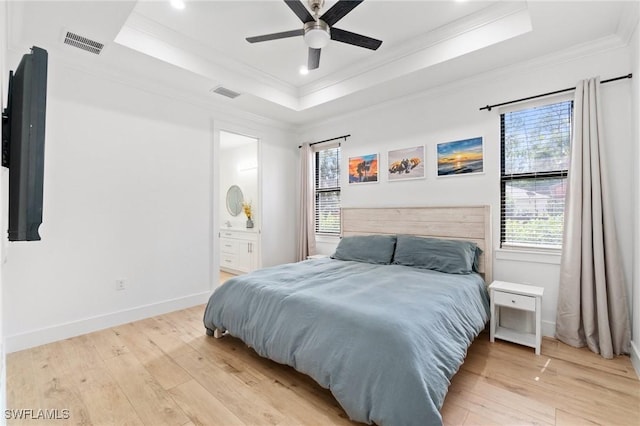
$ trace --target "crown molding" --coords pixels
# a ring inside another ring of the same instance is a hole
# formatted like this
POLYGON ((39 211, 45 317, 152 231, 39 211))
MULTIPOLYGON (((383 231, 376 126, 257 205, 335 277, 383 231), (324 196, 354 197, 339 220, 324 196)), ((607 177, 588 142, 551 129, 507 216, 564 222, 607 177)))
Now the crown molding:
POLYGON ((356 78, 362 74, 389 64, 417 53, 423 52, 441 43, 455 38, 515 14, 529 10, 525 1, 513 1, 511 2, 502 2, 489 6, 474 13, 427 32, 407 42, 405 41, 400 45, 391 46, 393 51, 383 57, 375 56, 315 81, 299 87, 299 96, 303 97, 330 87, 350 79, 356 78))
POLYGON ((139 14, 133 13, 115 38, 115 43, 154 58, 212 80, 236 92, 250 94, 293 110, 298 110, 299 101, 295 87, 239 62, 199 42, 165 27, 139 14))
MULTIPOLYGON (((237 122, 249 122, 259 126, 266 126, 295 134, 306 134, 310 131, 373 111, 399 105, 412 100, 460 90, 473 85, 477 85, 492 81, 513 73, 522 72, 530 73, 536 69, 571 61, 584 57, 626 47, 638 23, 637 4, 627 7, 621 17, 616 34, 543 56, 435 87, 428 88, 413 94, 400 96, 377 104, 340 115, 318 120, 311 111, 307 118, 295 122, 295 120, 305 116, 291 108, 292 121, 274 119, 248 111, 226 99, 213 98, 206 89, 200 93, 195 90, 183 91, 155 80, 152 75, 146 78, 129 75, 115 65, 110 65, 102 61, 86 61, 84 56, 80 57, 65 51, 68 47, 59 42, 48 47, 56 52, 55 58, 58 63, 88 74, 122 84, 160 96, 189 104, 209 112, 214 118, 237 122)), ((7 53, 24 54, 31 46, 20 39, 21 34, 19 25, 22 7, 21 2, 8 2, 0 1, 0 7, 5 7, 7 12, 7 26, 0 30, 7 33, 7 53)), ((514 14, 523 11, 521 3, 518 8, 514 7, 501 9, 504 15, 514 14)), ((477 22, 487 22, 490 11, 483 9, 482 18, 474 15, 477 22)), ((443 35, 447 29, 453 35, 453 29, 446 27, 441 29, 443 35)), ((126 48, 113 43, 112 48, 126 48)), ((412 52, 408 46, 404 52, 412 52)))
POLYGON ((182 102, 203 110, 211 115, 213 119, 218 119, 232 122, 251 123, 258 126, 264 126, 289 132, 296 131, 291 124, 246 111, 231 104, 231 100, 213 98, 207 91, 201 94, 179 90, 155 81, 150 78, 142 78, 123 73, 120 69, 97 62, 86 61, 64 53, 62 44, 60 47, 49 45, 48 50, 52 53, 49 57, 57 61, 58 65, 63 66, 99 79, 103 79, 154 95, 163 97, 171 101, 182 102))
POLYGON ((601 54, 627 47, 626 43, 616 35, 611 35, 596 40, 580 44, 554 53, 500 68, 493 69, 474 76, 446 84, 426 89, 416 93, 399 97, 348 113, 322 120, 310 120, 304 123, 298 123, 296 130, 304 135, 311 131, 315 131, 327 126, 338 124, 346 121, 355 119, 363 115, 401 105, 414 100, 433 98, 444 94, 460 92, 471 86, 476 86, 495 81, 514 74, 534 72, 538 69, 569 62, 593 55, 601 54))
POLYGON ((212 64, 255 81, 265 84, 291 95, 297 95, 297 88, 293 85, 286 82, 260 70, 230 57, 223 52, 215 48, 176 31, 139 13, 134 11, 126 21, 123 29, 130 28, 135 30, 148 36, 153 37, 167 44, 203 58, 212 64))
POLYGON ((633 1, 635 2, 626 2, 622 10, 616 33, 626 44, 630 43, 632 36, 638 25, 640 14, 640 3, 633 1))
POLYGON ((324 104, 388 80, 400 77, 406 74, 530 31, 532 27, 527 5, 524 1, 500 2, 396 46, 383 56, 372 56, 370 60, 351 65, 322 79, 298 88, 271 75, 225 55, 221 51, 182 34, 135 11, 130 15, 115 41, 120 44, 208 78, 217 80, 222 85, 238 92, 251 94, 294 111, 300 111, 324 104))
POLYGON ((524 9, 496 19, 489 23, 470 29, 465 32, 439 42, 429 47, 367 71, 357 76, 333 85, 325 89, 308 94, 300 99, 300 110, 305 110, 371 88, 380 84, 403 78, 407 75, 427 69, 465 55, 474 52, 527 33, 533 30, 529 10, 524 9))
MULTIPOLYGON (((222 119, 230 122, 249 123, 258 126, 267 127, 287 132, 294 132, 293 124, 286 121, 270 118, 263 115, 250 112, 233 104, 231 100, 215 97, 208 91, 215 83, 200 92, 178 90, 154 80, 152 75, 147 78, 137 77, 131 74, 126 73, 125 70, 100 59, 101 57, 86 56, 86 52, 80 52, 70 51, 68 46, 64 45, 60 40, 41 46, 51 52, 50 60, 55 60, 59 64, 92 76, 121 84, 152 94, 164 97, 172 101, 180 101, 204 110, 211 114, 214 119, 222 119)), ((0 0, 0 6, 6 10, 6 17, 7 25, 1 27, 0 31, 7 32, 5 65, 8 71, 11 67, 12 57, 19 58, 30 50, 31 45, 23 39, 20 25, 24 17, 24 2, 13 2, 0 0)), ((130 49, 115 42, 108 42, 109 49, 130 49)), ((6 78, 0 80, 6 83, 6 78)), ((102 53, 107 53, 105 48, 102 53)))

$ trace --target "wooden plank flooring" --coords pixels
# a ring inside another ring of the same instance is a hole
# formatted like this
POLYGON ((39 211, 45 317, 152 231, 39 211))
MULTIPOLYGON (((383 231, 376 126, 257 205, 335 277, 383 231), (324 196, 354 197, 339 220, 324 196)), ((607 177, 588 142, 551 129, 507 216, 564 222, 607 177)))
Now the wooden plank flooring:
POLYGON ((233 274, 224 271, 220 271, 219 276, 219 283, 222 284, 227 280, 237 275, 233 274))
MULTIPOLYGON (((7 405, 9 409, 69 409, 69 420, 11 421, 7 424, 151 425, 343 425, 352 424, 330 393, 305 376, 288 367, 263 359, 237 339, 228 337, 218 340, 205 336, 202 320, 204 306, 199 306, 7 355, 7 405)), ((575 349, 551 339, 543 339, 542 356, 535 356, 532 349, 500 341, 490 344, 485 332, 473 343, 461 369, 453 379, 442 412, 445 425, 640 425, 640 384, 628 357, 605 360, 585 349, 575 349)))

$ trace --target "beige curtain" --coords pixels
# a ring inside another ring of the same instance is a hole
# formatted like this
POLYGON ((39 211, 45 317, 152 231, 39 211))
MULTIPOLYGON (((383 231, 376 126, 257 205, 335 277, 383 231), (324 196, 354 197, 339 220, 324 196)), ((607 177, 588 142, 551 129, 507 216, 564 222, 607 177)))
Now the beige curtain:
POLYGON ((315 254, 316 243, 315 238, 315 203, 314 180, 314 172, 313 151, 309 143, 303 143, 300 149, 300 165, 299 169, 300 173, 300 204, 298 210, 298 221, 299 225, 298 234, 298 240, 297 261, 305 260, 308 255, 315 254))
POLYGON ((600 78, 580 81, 576 89, 574 104, 574 127, 565 211, 565 219, 556 325, 556 337, 567 344, 577 347, 588 346, 590 350, 607 358, 630 351, 630 325, 625 280, 617 243, 605 158, 600 103, 600 78))

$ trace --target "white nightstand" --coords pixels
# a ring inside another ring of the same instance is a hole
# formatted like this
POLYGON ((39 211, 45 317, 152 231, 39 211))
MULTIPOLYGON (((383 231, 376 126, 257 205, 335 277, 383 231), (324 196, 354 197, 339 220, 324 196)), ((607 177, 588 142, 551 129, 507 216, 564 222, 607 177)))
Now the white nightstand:
POLYGON ((492 343, 497 338, 528 346, 535 348, 536 355, 540 355, 541 339, 541 305, 544 288, 535 286, 499 281, 494 281, 489 287, 490 292, 491 306, 490 340, 492 343), (531 333, 523 332, 500 326, 500 306, 510 307, 509 308, 533 312, 535 313, 535 333, 531 333))
POLYGON ((311 255, 307 256, 307 259, 320 259, 329 257, 328 255, 324 254, 318 254, 314 255, 311 255))

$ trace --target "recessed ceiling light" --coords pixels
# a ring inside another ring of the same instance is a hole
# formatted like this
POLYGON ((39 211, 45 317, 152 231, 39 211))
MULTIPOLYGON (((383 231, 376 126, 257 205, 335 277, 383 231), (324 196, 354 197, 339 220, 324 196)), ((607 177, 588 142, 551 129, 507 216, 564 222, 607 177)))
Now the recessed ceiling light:
POLYGON ((181 10, 185 8, 185 4, 184 0, 170 0, 170 4, 176 9, 181 10))
POLYGON ((299 70, 300 74, 302 75, 306 75, 310 72, 309 71, 307 67, 307 66, 301 66, 299 70))

